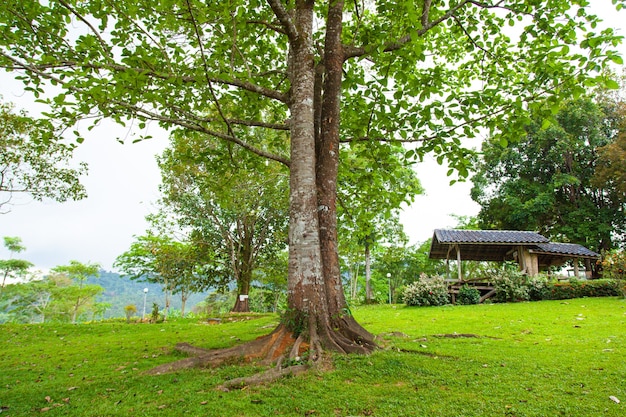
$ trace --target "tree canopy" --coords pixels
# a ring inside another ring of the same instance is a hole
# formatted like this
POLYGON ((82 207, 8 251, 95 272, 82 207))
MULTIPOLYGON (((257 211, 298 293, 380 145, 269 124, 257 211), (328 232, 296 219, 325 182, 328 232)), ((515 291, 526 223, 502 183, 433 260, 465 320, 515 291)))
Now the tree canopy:
POLYGON ((84 162, 76 167, 71 167, 70 161, 75 145, 64 143, 60 137, 55 134, 54 127, 48 120, 38 120, 30 118, 23 112, 15 113, 11 105, 0 102, 0 210, 10 203, 14 194, 28 194, 37 200, 45 198, 51 198, 58 201, 77 200, 86 197, 86 192, 79 180, 80 175, 86 174, 87 168, 84 162))
POLYGON ((567 101, 555 117, 556 123, 542 130, 542 118, 536 118, 527 128, 527 135, 503 148, 498 140, 487 140, 483 146, 483 160, 473 181, 472 197, 481 205, 479 219, 482 227, 519 230, 534 230, 554 240, 581 244, 599 252, 610 249, 620 242, 626 227, 626 218, 624 214, 624 200, 617 191, 617 184, 611 175, 601 182, 597 168, 602 155, 606 155, 606 149, 616 148, 619 117, 609 113, 611 106, 605 106, 588 98, 567 101))
POLYGON ((288 315, 272 335, 243 347, 202 358, 213 363, 222 355, 262 355, 290 344, 285 341, 296 338, 289 355, 299 355, 306 345, 313 363, 327 350, 343 352, 370 352, 375 346, 372 336, 349 315, 341 286, 337 247, 336 195, 341 142, 364 141, 376 149, 376 143, 415 143, 404 155, 410 159, 433 151, 462 176, 468 173, 470 152, 461 147, 461 138, 474 138, 483 128, 496 134, 503 125, 512 131, 527 125, 529 110, 541 107, 541 101, 557 105, 563 96, 580 95, 586 85, 612 82, 597 71, 610 62, 623 63, 614 49, 621 39, 611 29, 599 30, 597 18, 589 13, 587 0, 558 0, 544 1, 508 0, 390 1, 355 2, 302 0, 155 1, 8 0, 0 8, 0 67, 18 71, 27 88, 50 105, 49 116, 69 127, 86 116, 95 123, 105 116, 121 123, 134 120, 140 128, 151 119, 170 129, 180 129, 202 133, 208 141, 218 138, 290 167, 290 201, 288 315), (267 142, 249 131, 268 130, 282 132, 289 145, 267 142))
POLYGON ((224 277, 228 276, 236 283, 238 292, 233 311, 249 311, 248 297, 254 270, 264 263, 269 264, 286 247, 288 222, 288 174, 285 167, 275 164, 265 164, 264 160, 238 147, 222 143, 208 145, 202 136, 194 135, 174 135, 171 139, 171 145, 159 159, 162 177, 163 204, 172 212, 180 227, 190 230, 196 243, 203 245, 212 253, 212 259, 205 261, 213 264, 215 268, 221 267, 224 277))

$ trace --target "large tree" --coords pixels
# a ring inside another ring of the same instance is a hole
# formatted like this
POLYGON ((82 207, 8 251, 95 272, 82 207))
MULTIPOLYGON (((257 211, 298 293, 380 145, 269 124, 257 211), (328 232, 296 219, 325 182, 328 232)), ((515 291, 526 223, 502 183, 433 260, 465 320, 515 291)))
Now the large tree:
POLYGON ((401 206, 413 202, 415 196, 423 191, 415 172, 403 157, 405 149, 398 145, 385 146, 381 148, 363 143, 353 143, 343 153, 342 163, 339 168, 338 177, 338 233, 341 237, 340 254, 344 247, 354 248, 354 244, 360 246, 365 262, 365 300, 369 303, 375 300, 371 283, 371 252, 377 243, 384 240, 395 243, 405 237, 399 218, 401 206))
POLYGON ((223 144, 209 147, 203 137, 198 135, 173 135, 170 146, 159 159, 162 176, 163 203, 174 212, 179 225, 192 230, 195 238, 211 249, 215 259, 228 260, 226 264, 237 287, 237 296, 232 312, 249 312, 249 293, 254 271, 264 261, 269 262, 286 247, 288 220, 288 177, 286 169, 278 164, 265 164, 264 160, 241 149, 223 144))
POLYGON ((96 122, 105 116, 119 122, 136 119, 140 128, 148 120, 158 120, 164 127, 190 130, 240 146, 290 167, 290 205, 288 315, 269 337, 214 355, 206 353, 184 365, 212 362, 232 354, 254 354, 266 357, 279 354, 295 338, 294 356, 307 345, 313 361, 326 349, 342 352, 368 352, 375 348, 372 336, 347 313, 339 271, 336 228, 336 191, 340 141, 415 142, 407 157, 433 151, 448 159, 451 169, 465 175, 470 164, 459 137, 475 137, 481 127, 496 131, 504 120, 520 122, 506 124, 510 129, 524 125, 527 110, 539 101, 557 102, 584 83, 603 82, 603 77, 587 76, 609 61, 622 62, 612 48, 620 42, 612 30, 598 31, 596 18, 588 13, 586 0, 557 0, 547 1, 507 0, 391 1, 345 2, 341 0, 238 0, 203 2, 195 0, 147 1, 8 0, 0 8, 0 66, 18 71, 29 90, 36 94, 59 92, 49 100, 50 116, 68 126, 87 116, 96 122), (288 133, 289 154, 281 152, 282 147, 255 141, 256 135, 241 136, 241 131, 275 129, 288 133))
POLYGON ((603 106, 588 98, 567 101, 555 117, 555 123, 543 129, 540 117, 527 125, 527 135, 503 147, 499 141, 487 140, 483 146, 483 159, 474 180, 472 196, 481 206, 479 220, 483 227, 522 230, 535 230, 555 240, 581 244, 599 252, 611 249, 620 242, 626 228, 623 194, 618 192, 618 183, 612 175, 598 176, 599 160, 606 160, 606 149, 619 149, 617 117, 606 113, 613 106, 603 106))

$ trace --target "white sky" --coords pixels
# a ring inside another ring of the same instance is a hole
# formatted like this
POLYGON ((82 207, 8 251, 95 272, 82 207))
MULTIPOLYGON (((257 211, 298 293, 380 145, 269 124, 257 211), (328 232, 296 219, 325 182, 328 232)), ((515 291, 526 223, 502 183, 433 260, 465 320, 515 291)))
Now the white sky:
MULTIPOLYGON (((76 160, 89 163, 89 174, 81 180, 86 187, 89 197, 81 201, 61 203, 51 201, 39 202, 23 198, 6 214, 0 214, 0 236, 19 236, 27 249, 18 257, 33 262, 37 267, 44 270, 76 260, 83 262, 96 262, 109 271, 116 257, 128 249, 135 235, 143 235, 147 226, 144 216, 154 211, 152 204, 159 198, 158 187, 161 177, 154 158, 167 144, 167 137, 157 126, 149 127, 148 133, 154 135, 154 139, 134 144, 121 145, 114 139, 126 136, 128 130, 111 123, 105 123, 93 131, 76 152, 76 160)), ((450 214, 467 216, 478 214, 479 206, 468 197, 472 182, 460 183, 450 186, 445 167, 440 166, 429 155, 416 169, 425 191, 425 195, 418 196, 412 206, 404 210, 401 219, 412 243, 422 242, 431 237, 434 229, 456 226, 456 221, 450 214)), ((0 74, 0 93, 5 101, 10 101, 32 113, 36 110, 30 98, 21 92, 21 84, 10 79, 4 74, 0 74)), ((592 0, 592 11, 603 18, 608 26, 621 29, 626 12, 616 13, 609 0, 592 0)), ((1 246, 0 259, 8 259, 9 253, 1 246)), ((625 49, 622 45, 622 53, 626 56, 625 49)))

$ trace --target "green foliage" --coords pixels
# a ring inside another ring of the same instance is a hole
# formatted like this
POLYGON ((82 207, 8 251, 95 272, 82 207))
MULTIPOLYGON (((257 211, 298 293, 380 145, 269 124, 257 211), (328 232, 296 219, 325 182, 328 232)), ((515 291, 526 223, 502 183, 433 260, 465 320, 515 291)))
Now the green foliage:
POLYGON ((494 301, 501 302, 510 302, 525 301, 529 300, 529 283, 528 276, 524 273, 520 271, 513 266, 503 269, 494 273, 489 277, 489 281, 494 285, 496 292, 494 297, 494 301))
POLYGON ((618 284, 625 299, 626 297, 626 251, 622 249, 620 250, 614 250, 604 254, 602 262, 603 272, 604 277, 615 280, 618 284))
POLYGON ((53 124, 47 120, 38 120, 30 118, 24 112, 14 113, 12 106, 8 104, 0 102, 0 170, 2 174, 0 182, 0 208, 10 203, 13 194, 20 193, 27 193, 37 200, 51 198, 57 201, 79 200, 87 196, 84 186, 79 181, 79 177, 87 173, 87 166, 83 163, 79 164, 77 168, 73 168, 70 163, 75 146, 64 143, 61 138, 55 134, 53 124))
POLYGON ((599 181, 595 169, 599 161, 598 149, 615 142, 621 116, 617 115, 615 109, 616 104, 585 98, 566 101, 554 116, 554 122, 547 127, 542 127, 545 115, 539 111, 526 126, 526 134, 519 140, 511 136, 506 146, 502 147, 498 138, 494 137, 484 142, 482 158, 477 175, 473 177, 472 198, 482 206, 479 215, 481 226, 496 229, 535 230, 547 237, 581 244, 596 251, 612 248, 626 229, 626 218, 623 214, 623 195, 613 191, 615 182, 610 176, 604 181, 599 181))
POLYGON ((126 305, 124 308, 125 313, 127 322, 130 322, 130 320, 137 312, 137 307, 134 305, 126 305))
POLYGON ((480 300, 480 293, 478 289, 471 287, 467 285, 463 285, 459 290, 458 294, 456 299, 458 304, 467 305, 478 304, 480 300))
POLYGON ((610 279, 600 279, 596 280, 587 280, 583 281, 571 280, 568 282, 549 282, 546 288, 547 295, 544 299, 560 300, 567 299, 589 297, 606 297, 622 295, 623 287, 621 289, 618 281, 610 279))
POLYGON ((404 290, 403 297, 404 303, 408 306, 441 306, 449 303, 448 287, 445 281, 441 276, 429 277, 423 274, 422 273, 419 280, 407 285, 404 290))

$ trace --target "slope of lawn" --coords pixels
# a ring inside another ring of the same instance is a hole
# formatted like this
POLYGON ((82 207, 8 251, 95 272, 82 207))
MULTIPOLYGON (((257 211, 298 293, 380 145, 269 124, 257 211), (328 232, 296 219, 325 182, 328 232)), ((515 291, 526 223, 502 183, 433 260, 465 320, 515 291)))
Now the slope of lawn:
POLYGON ((156 365, 182 358, 171 350, 175 343, 182 341, 209 348, 229 346, 270 332, 279 319, 272 315, 261 315, 231 323, 208 325, 195 320, 177 320, 162 324, 97 323, 74 325, 0 325, 0 415, 9 416, 279 416, 626 416, 626 301, 615 297, 527 303, 411 308, 400 306, 372 306, 355 308, 352 313, 370 331, 381 336, 382 349, 369 356, 334 356, 332 369, 284 379, 270 385, 223 392, 215 388, 226 379, 252 374, 260 369, 250 364, 235 364, 214 369, 190 370, 167 375, 147 376, 142 373, 156 365))

